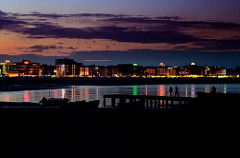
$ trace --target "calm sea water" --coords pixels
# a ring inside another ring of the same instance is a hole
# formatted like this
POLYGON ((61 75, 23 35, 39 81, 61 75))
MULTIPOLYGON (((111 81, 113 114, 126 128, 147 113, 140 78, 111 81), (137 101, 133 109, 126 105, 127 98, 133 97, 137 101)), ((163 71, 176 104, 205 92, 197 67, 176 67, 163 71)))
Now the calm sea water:
POLYGON ((211 89, 214 85, 217 89, 217 92, 224 93, 240 93, 240 84, 160 84, 158 85, 140 85, 118 86, 71 86, 64 88, 49 89, 41 90, 29 90, 10 92, 0 92, 0 101, 11 102, 32 102, 36 103, 40 101, 44 97, 67 98, 71 101, 77 101, 84 100, 88 101, 95 100, 100 100, 100 106, 102 106, 103 100, 103 95, 110 94, 118 94, 141 95, 169 96, 169 89, 172 85, 174 92, 177 85, 179 93, 179 96, 184 97, 197 97, 197 92, 204 92, 208 93, 211 92, 211 89))

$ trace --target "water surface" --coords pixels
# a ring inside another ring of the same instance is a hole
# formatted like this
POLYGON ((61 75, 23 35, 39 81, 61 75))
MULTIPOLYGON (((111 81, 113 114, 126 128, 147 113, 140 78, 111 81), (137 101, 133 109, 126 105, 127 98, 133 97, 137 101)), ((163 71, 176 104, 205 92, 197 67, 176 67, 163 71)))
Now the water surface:
POLYGON ((169 89, 171 85, 174 91, 173 94, 174 95, 176 85, 178 88, 179 96, 184 97, 197 97, 197 92, 203 92, 207 93, 211 92, 212 86, 216 87, 217 92, 224 93, 240 93, 240 84, 160 84, 158 85, 139 85, 117 86, 71 86, 64 88, 49 89, 39 90, 26 90, 22 91, 4 92, 0 92, 0 101, 11 102, 32 102, 37 103, 43 98, 41 97, 67 98, 71 101, 77 101, 84 100, 88 101, 95 100, 100 100, 100 106, 102 106, 103 100, 103 95, 110 94, 119 94, 140 95, 144 95, 165 96, 169 96, 169 89))

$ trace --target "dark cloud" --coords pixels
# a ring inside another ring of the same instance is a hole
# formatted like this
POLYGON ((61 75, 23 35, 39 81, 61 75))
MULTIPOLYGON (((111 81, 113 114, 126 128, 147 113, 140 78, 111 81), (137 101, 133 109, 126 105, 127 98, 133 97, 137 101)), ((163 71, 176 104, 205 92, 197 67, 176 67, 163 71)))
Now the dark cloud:
POLYGON ((181 20, 183 19, 177 16, 164 16, 162 17, 156 17, 156 19, 163 20, 181 20))
MULTIPOLYGON (((29 50, 30 48, 31 52, 43 52, 44 50, 57 49, 68 49, 72 51, 78 49, 72 46, 68 47, 59 46, 51 45, 35 45, 28 48, 29 50)), ((25 49, 21 47, 19 47, 21 48, 17 47, 18 51, 19 50, 25 49)))
POLYGON ((33 13, 25 14, 20 14, 16 13, 13 15, 18 16, 29 16, 41 18, 54 18, 52 19, 61 18, 78 17, 78 18, 85 17, 91 17, 102 18, 119 17, 123 17, 128 15, 119 14, 119 15, 112 14, 96 13, 92 14, 94 13, 88 13, 72 14, 45 14, 38 12, 31 12, 33 13))
MULTIPOLYGON (((194 34, 190 32, 193 30, 197 31, 205 29, 215 31, 215 34, 221 34, 221 30, 228 30, 240 32, 240 24, 212 21, 192 21, 184 20, 178 16, 168 17, 164 16, 160 17, 132 16, 126 15, 102 14, 92 14, 88 13, 76 14, 43 14, 38 12, 34 12, 29 14, 17 14, 7 13, 0 11, 0 29, 5 29, 10 31, 24 34, 31 38, 39 39, 48 38, 58 38, 81 39, 106 39, 121 42, 146 43, 166 43, 170 44, 195 43, 207 47, 205 49, 216 49, 216 47, 223 49, 239 49, 239 34, 237 34, 231 38, 220 40, 214 39, 214 34, 194 34), (94 17, 96 23, 94 27, 76 28, 67 27, 53 22, 45 21, 49 18, 55 19, 60 18, 69 18, 94 17), (45 20, 33 21, 34 18, 28 19, 21 19, 20 16, 26 16, 37 17, 45 20), (104 26, 102 23, 104 20, 104 26), (185 32, 187 29, 188 33, 185 32)), ((47 49, 58 49, 48 46, 40 46, 31 48, 34 51, 38 51, 40 52, 47 49)), ((179 46, 179 49, 184 47, 179 46)), ((69 47, 68 49, 73 49, 69 47)))
POLYGON ((3 29, 10 30, 10 31, 14 29, 14 28, 18 28, 22 26, 23 24, 27 24, 27 22, 20 20, 14 17, 12 17, 8 14, 4 12, 0 11, 0 30, 3 29))
POLYGON ((48 37, 40 35, 35 35, 37 36, 28 36, 27 38, 40 39, 48 38, 48 37))
MULTIPOLYGON (((36 46, 32 46, 28 48, 31 49, 31 52, 43 52, 44 50, 55 49, 59 49, 59 47, 52 45, 48 46, 40 45, 34 45, 36 46)), ((61 46, 60 48, 62 48, 61 46)))
POLYGON ((8 14, 0 10, 0 17, 6 17, 8 14))
POLYGON ((141 24, 150 24, 147 26, 142 26, 145 29, 153 30, 151 29, 158 30, 165 30, 178 31, 183 28, 188 29, 214 29, 219 30, 240 29, 240 24, 222 22, 214 21, 192 21, 184 20, 179 17, 158 17, 154 18, 146 17, 130 17, 124 16, 126 17, 117 17, 100 20, 102 21, 106 21, 115 23, 119 24, 130 23, 134 23, 139 24, 139 28, 140 26, 141 28, 141 24))
POLYGON ((32 36, 33 38, 41 36, 45 37, 54 38, 66 38, 89 39, 109 39, 120 42, 124 42, 147 43, 182 43, 198 41, 202 41, 202 39, 197 38, 175 31, 144 31, 132 30, 129 28, 111 26, 113 27, 105 27, 85 28, 81 29, 73 28, 63 28, 63 27, 44 24, 41 25, 37 25, 36 28, 25 28, 21 30, 21 33, 28 34, 32 36))

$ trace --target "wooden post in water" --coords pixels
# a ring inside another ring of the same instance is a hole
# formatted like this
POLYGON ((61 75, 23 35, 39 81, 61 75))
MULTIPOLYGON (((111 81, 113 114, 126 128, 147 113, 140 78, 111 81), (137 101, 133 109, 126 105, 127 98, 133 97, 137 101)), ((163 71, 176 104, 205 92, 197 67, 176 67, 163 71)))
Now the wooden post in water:
POLYGON ((104 97, 104 99, 103 104, 105 108, 106 106, 106 97, 104 97))
POLYGON ((157 100, 155 98, 154 102, 154 106, 156 109, 157 105, 157 100))
POLYGON ((146 107, 147 109, 149 105, 148 101, 149 102, 147 98, 146 101, 146 107))
POLYGON ((112 107, 113 107, 117 106, 115 104, 115 98, 114 97, 110 99, 112 99, 112 107))

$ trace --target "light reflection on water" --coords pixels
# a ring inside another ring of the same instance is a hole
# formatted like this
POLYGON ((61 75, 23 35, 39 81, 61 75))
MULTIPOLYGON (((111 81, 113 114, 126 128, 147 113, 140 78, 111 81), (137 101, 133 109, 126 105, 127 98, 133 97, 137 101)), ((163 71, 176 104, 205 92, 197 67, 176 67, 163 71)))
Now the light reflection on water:
MULTIPOLYGON (((176 86, 178 87, 179 95, 181 97, 197 97, 197 93, 200 92, 210 93, 213 86, 216 86, 217 92, 224 93, 240 93, 240 84, 161 84, 159 85, 141 85, 119 86, 72 86, 65 88, 54 89, 36 90, 28 90, 12 92, 0 92, 0 101, 11 102, 33 102, 37 103, 43 98, 41 97, 68 98, 71 102, 83 100, 89 101, 94 100, 100 100, 100 107, 103 102, 103 95, 108 94, 118 94, 141 95, 169 96, 169 89, 171 85, 174 91, 176 86)), ((173 95, 175 94, 173 91, 173 95)))

